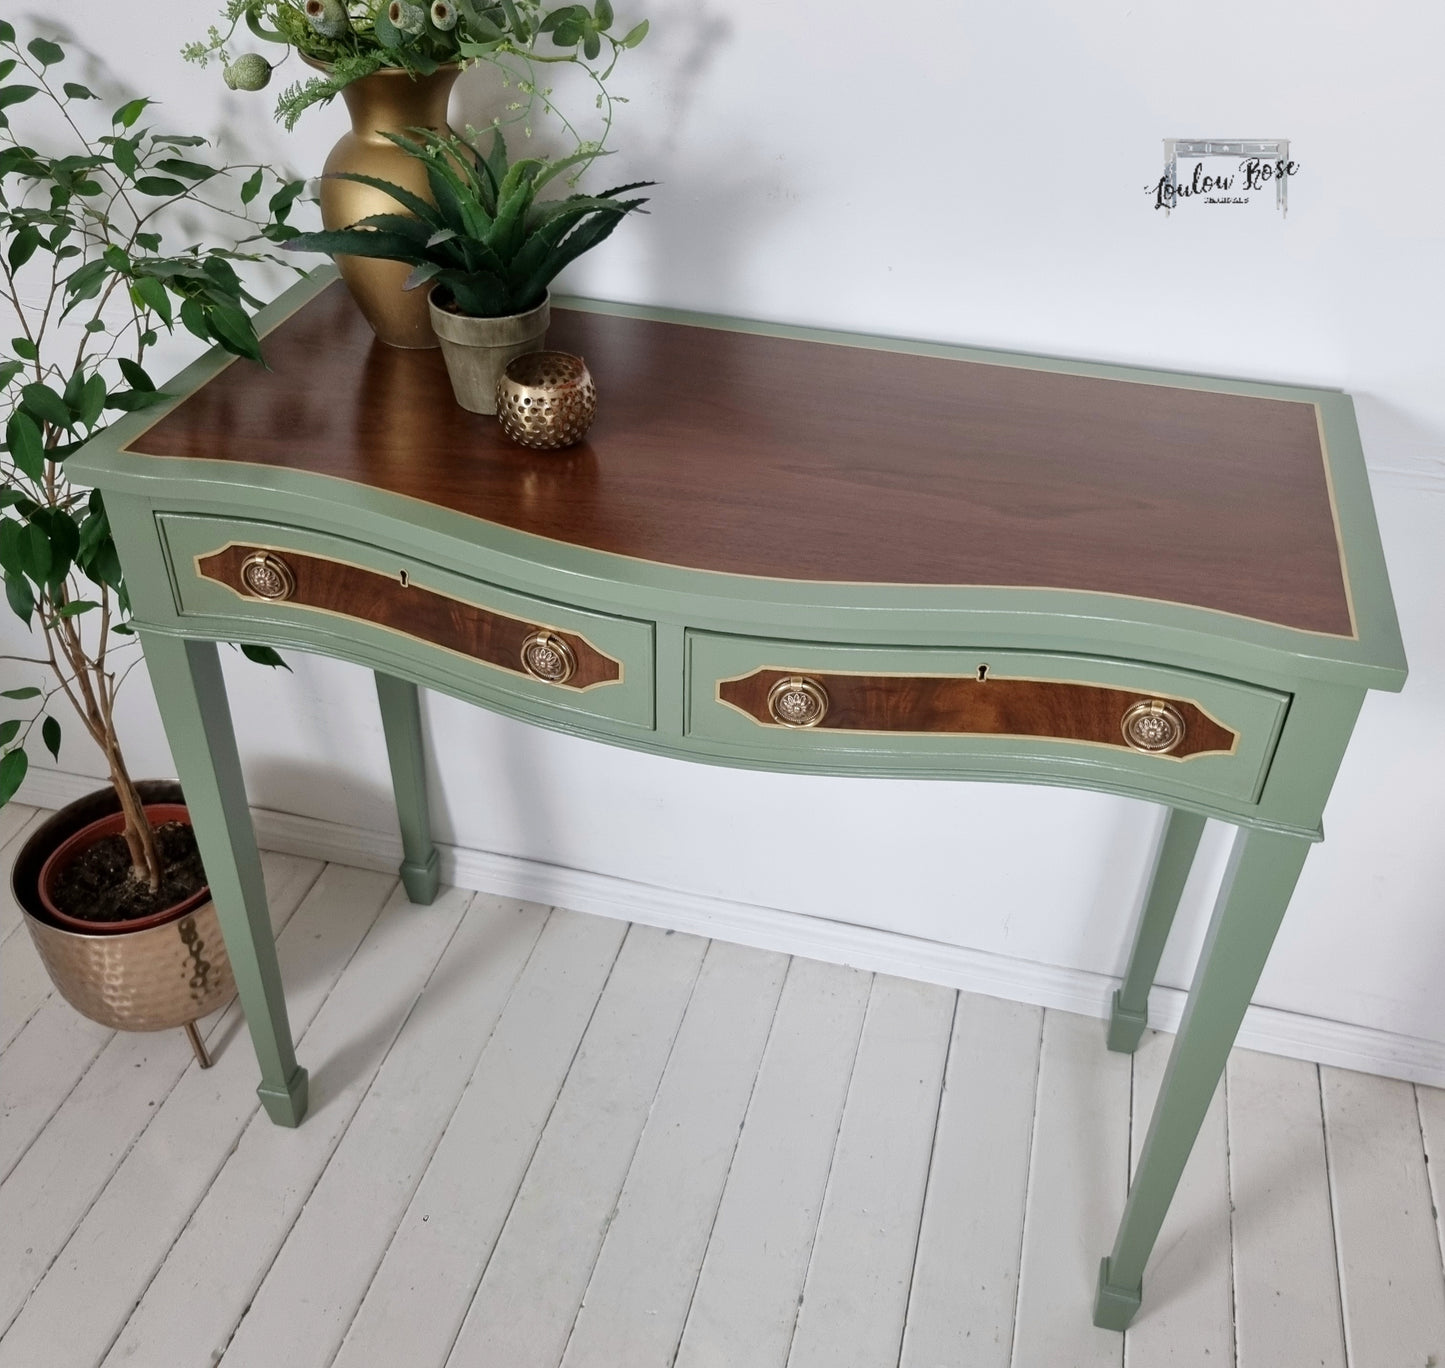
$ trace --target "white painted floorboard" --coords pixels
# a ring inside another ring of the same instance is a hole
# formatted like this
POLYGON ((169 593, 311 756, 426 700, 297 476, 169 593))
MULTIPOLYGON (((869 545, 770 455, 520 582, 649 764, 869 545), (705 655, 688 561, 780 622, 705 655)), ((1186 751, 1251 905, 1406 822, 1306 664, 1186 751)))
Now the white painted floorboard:
POLYGON ((902 1368, 1007 1368, 1011 1356, 1043 1016, 1038 1007, 961 993, 958 1000, 921 1227, 903 1347, 902 1368))
POLYGON ((1091 1311, 1100 1257, 1108 1251, 1125 1200, 1129 1161, 1131 1059, 1101 1049, 1099 1023, 1076 1015, 1045 1012, 1014 1335, 1013 1368, 1119 1368, 1123 1361, 1123 1337, 1092 1326, 1091 1311))
POLYGON ((761 1368, 781 1368, 787 1359, 869 994, 871 976, 795 959, 790 968, 698 1279, 676 1362, 679 1368, 730 1368, 739 1363, 761 1368))
POLYGON ((7 875, 0 887, 0 944, 21 925, 21 915, 10 888, 9 871, 15 854, 29 829, 43 819, 35 808, 12 802, 0 808, 0 860, 7 875))
MULTIPOLYGON (((1125 1368, 1206 1368, 1233 1361, 1234 1316, 1225 1086, 1221 1085, 1214 1097, 1160 1233, 1147 1276, 1148 1299, 1126 1337, 1125 1368)), ((1150 1030, 1134 1055, 1130 1171, 1137 1165, 1172 1044, 1173 1037, 1150 1030)))
POLYGON ((1394 1368, 1398 1365, 1445 1363, 1445 1295, 1419 1115, 1412 1084, 1325 1067, 1320 1071, 1330 1178, 1335 1217, 1346 1342, 1350 1368, 1394 1368))
POLYGON ((1346 1368, 1335 1242, 1317 1067, 1300 1061, 1236 1050, 1229 1059, 1226 1080, 1234 1282, 1236 1351, 1239 1364, 1297 1364, 1301 1368, 1346 1368))
POLYGON ((944 1072, 957 994, 941 987, 875 975, 788 1360, 790 1368, 867 1368, 899 1358, 944 1072))
MULTIPOLYGON (((390 877, 293 857, 265 857, 297 1051, 312 1073, 312 1115, 296 1132, 271 1127, 254 1098, 255 1064, 235 1005, 205 1025, 217 1064, 200 1072, 179 1032, 118 1036, 81 1021, 50 991, 13 909, 0 908, 0 989, 5 1048, 0 1049, 0 1368, 251 1368, 491 1368, 1174 1368, 1445 1368, 1445 1092, 1240 1051, 1232 1057, 1145 1279, 1145 1307, 1127 1337, 1094 1330, 1089 1312, 1098 1260, 1110 1242, 1172 1040, 1149 1033, 1134 1060, 1109 1054, 1096 1021, 655 929, 445 889, 431 909, 411 907, 390 877)), ((0 877, 24 830, 43 813, 0 808, 0 877)))
POLYGON ((627 929, 624 923, 554 911, 473 1073, 341 1347, 335 1368, 366 1368, 378 1364, 405 1364, 420 1368, 440 1368, 450 1352, 612 968, 627 929))
POLYGON ((670 1368, 677 1348, 765 1046, 774 1019, 787 966, 786 956, 714 941, 710 946, 699 979, 563 1356, 563 1368, 670 1368))
POLYGON ((629 933, 542 1136, 447 1362, 451 1365, 506 1364, 511 1368, 541 1368, 559 1363, 709 943, 698 938, 634 926, 629 933))

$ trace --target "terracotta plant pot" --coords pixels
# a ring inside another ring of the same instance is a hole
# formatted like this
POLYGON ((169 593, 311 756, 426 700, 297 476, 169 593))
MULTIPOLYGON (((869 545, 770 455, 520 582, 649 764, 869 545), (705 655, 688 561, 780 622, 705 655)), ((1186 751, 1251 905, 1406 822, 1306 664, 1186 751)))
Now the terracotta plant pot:
POLYGON ((550 319, 550 296, 527 313, 491 318, 473 317, 456 313, 438 303, 438 296, 445 297, 439 286, 428 294, 431 325, 441 345, 443 356, 458 404, 475 413, 493 415, 497 413, 497 387, 509 362, 518 356, 542 349, 550 319))
MULTIPOLYGON (((125 823, 124 813, 117 812, 93 822, 71 835, 51 852, 41 868, 38 881, 38 893, 46 913, 58 924, 73 930, 97 934, 115 934, 146 929, 177 918, 209 901, 209 889, 204 887, 180 903, 145 916, 126 920, 99 922, 74 916, 61 909, 54 900, 53 891, 58 877, 68 865, 101 839, 122 833, 125 823)), ((144 811, 152 829, 172 820, 189 823, 188 809, 180 803, 145 804, 144 811)))
MULTIPOLYGON (((78 930, 58 924, 40 900, 40 874, 48 859, 70 838, 100 820, 120 813, 115 792, 107 787, 56 812, 23 843, 12 872, 12 888, 37 951, 59 993, 83 1015, 113 1029, 146 1031, 185 1027, 203 1067, 208 1062, 193 1023, 228 1003, 236 990, 214 906, 208 898, 189 910, 172 910, 167 921, 139 930, 78 930)), ((182 794, 174 781, 143 781, 136 785, 148 810, 155 804, 181 804, 182 794)))
MULTIPOLYGON (((454 66, 440 68, 431 75, 415 77, 401 69, 382 70, 352 82, 341 90, 353 126, 333 147, 323 166, 324 178, 343 172, 363 174, 388 181, 431 201, 432 197, 423 165, 384 137, 384 133, 404 134, 409 128, 424 127, 439 133, 451 132, 447 123, 448 97, 461 69, 454 66)), ((437 346, 429 319, 425 289, 404 291, 401 286, 412 269, 407 263, 342 255, 335 258, 341 277, 379 339, 392 346, 418 350, 437 346)), ((323 178, 319 186, 322 223, 327 230, 344 228, 371 214, 405 212, 386 192, 355 182, 323 178)), ((323 72, 324 64, 310 62, 323 72)))

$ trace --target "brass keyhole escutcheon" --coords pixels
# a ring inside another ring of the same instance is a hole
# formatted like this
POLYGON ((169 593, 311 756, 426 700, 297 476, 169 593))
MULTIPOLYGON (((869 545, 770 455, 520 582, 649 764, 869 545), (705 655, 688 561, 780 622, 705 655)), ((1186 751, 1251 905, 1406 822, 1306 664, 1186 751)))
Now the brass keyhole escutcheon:
POLYGON ((521 646, 521 663, 526 673, 544 682, 560 685, 570 679, 576 668, 575 654, 569 644, 561 637, 549 631, 539 630, 528 636, 521 646))
POLYGON ((777 681, 769 691, 767 702, 769 712, 774 721, 783 726, 798 729, 814 727, 820 724, 826 715, 829 704, 827 693, 819 681, 799 676, 785 676, 777 681))
POLYGON ((1183 716, 1172 704, 1158 699, 1136 701, 1123 715, 1122 730, 1124 738, 1130 747, 1141 752, 1153 754, 1167 754, 1177 749, 1184 739, 1186 728, 1183 716))
POLYGON ((243 560, 239 574, 243 587, 254 596, 267 600, 278 601, 287 599, 294 593, 295 583, 294 576, 288 565, 278 556, 268 551, 254 551, 243 560))

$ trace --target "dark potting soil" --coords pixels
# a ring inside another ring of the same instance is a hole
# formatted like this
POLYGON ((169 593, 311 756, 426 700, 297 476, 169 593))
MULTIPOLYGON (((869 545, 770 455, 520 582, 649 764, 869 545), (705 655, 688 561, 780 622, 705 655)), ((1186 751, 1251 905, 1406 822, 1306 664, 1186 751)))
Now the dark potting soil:
POLYGON ((133 879, 129 850, 122 835, 104 837, 60 870, 50 896, 58 908, 73 917, 96 922, 116 922, 151 915, 180 903, 205 886, 206 879, 191 825, 171 820, 154 829, 164 872, 159 890, 152 892, 145 881, 133 879))

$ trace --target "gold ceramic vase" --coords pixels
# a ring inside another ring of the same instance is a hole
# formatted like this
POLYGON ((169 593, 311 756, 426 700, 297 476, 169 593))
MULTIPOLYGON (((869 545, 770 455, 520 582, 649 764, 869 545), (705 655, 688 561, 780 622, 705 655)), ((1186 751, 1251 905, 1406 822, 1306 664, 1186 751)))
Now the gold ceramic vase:
MULTIPOLYGON (((382 135, 419 127, 447 133, 447 101, 460 69, 446 66, 429 76, 415 77, 401 69, 382 70, 346 85, 342 92, 353 126, 335 145, 325 161, 324 174, 329 177, 341 172, 359 173, 386 180, 432 200, 423 167, 382 135)), ((341 276, 380 341, 400 348, 430 348, 438 345, 430 323, 426 288, 406 292, 401 287, 411 268, 405 263, 342 255, 335 258, 341 276)), ((319 192, 323 225, 327 230, 344 228, 371 214, 404 212, 396 201, 382 191, 351 181, 323 178, 319 192)))

